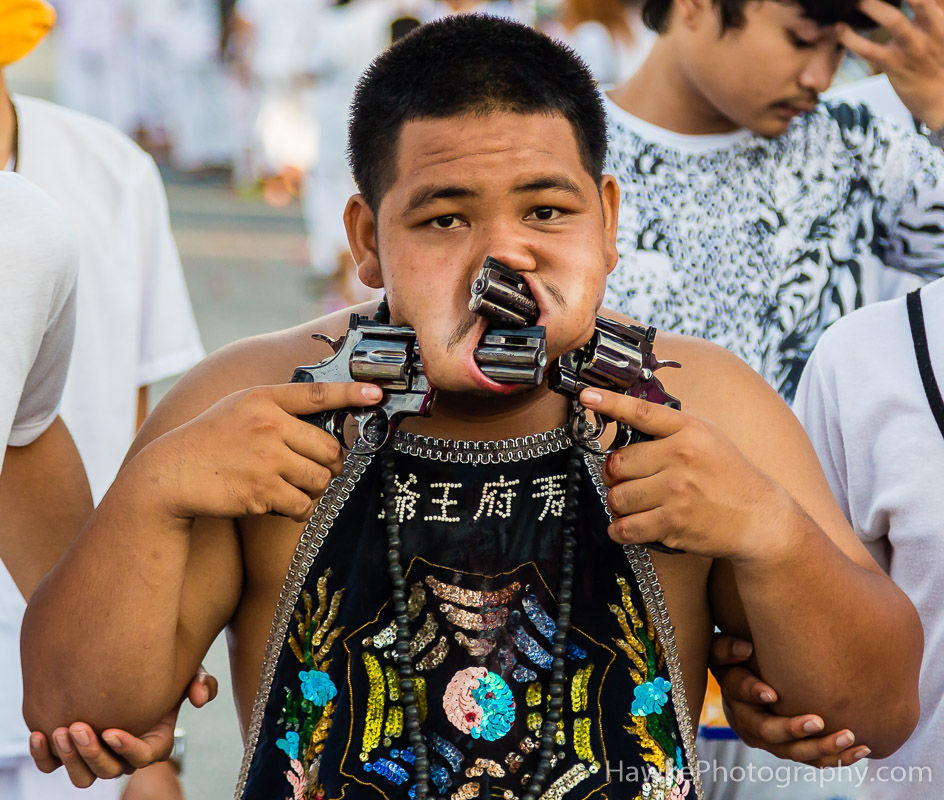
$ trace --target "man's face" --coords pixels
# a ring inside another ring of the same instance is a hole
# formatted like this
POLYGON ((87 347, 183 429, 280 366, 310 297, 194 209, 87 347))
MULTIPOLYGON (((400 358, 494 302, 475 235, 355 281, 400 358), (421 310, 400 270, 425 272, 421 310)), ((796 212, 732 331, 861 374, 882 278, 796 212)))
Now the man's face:
POLYGON ((393 322, 416 328, 427 376, 435 387, 451 392, 488 391, 508 393, 516 389, 491 382, 475 365, 473 354, 487 321, 468 310, 472 282, 488 255, 523 275, 540 308, 539 324, 547 327, 548 356, 552 359, 590 339, 608 272, 616 265, 615 229, 618 192, 614 179, 607 177, 600 188, 584 168, 570 123, 562 116, 497 112, 440 119, 422 119, 404 124, 399 139, 396 178, 380 202, 376 221, 360 197, 351 198, 345 218, 362 280, 369 285, 385 287, 393 322))
MULTIPOLYGON (((786 131, 792 119, 815 106, 819 94, 828 88, 842 58, 843 49, 839 43, 835 26, 823 26, 805 17, 799 4, 774 0, 755 0, 744 7, 744 26, 730 29, 721 34, 719 12, 714 4, 706 0, 689 6, 682 66, 688 79, 717 116, 730 122, 733 128, 745 127, 765 136, 778 136, 786 131)), ((687 10, 677 6, 684 18, 687 10)))

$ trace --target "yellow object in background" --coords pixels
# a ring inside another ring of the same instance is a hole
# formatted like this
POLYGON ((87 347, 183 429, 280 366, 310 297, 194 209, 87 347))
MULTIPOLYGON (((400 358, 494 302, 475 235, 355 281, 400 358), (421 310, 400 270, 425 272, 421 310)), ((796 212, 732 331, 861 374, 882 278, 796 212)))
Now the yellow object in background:
POLYGON ((699 725, 699 736, 710 739, 737 739, 736 734, 732 731, 724 714, 720 689, 713 675, 709 672, 707 687, 699 725))
POLYGON ((34 49, 54 25, 56 17, 54 9, 44 0, 0 0, 0 69, 17 61, 34 49))

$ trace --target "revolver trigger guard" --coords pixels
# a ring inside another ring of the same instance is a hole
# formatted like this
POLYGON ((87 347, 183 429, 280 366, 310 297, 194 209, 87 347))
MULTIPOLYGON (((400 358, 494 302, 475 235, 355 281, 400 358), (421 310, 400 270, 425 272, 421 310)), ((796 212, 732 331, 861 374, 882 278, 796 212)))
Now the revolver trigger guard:
POLYGON ((357 437, 353 443, 348 444, 346 440, 340 440, 345 451, 359 455, 371 455, 377 453, 386 445, 393 431, 393 427, 387 414, 381 409, 376 407, 369 410, 361 410, 353 415, 357 421, 357 437))
POLYGON ((599 437, 601 436, 606 425, 606 419, 599 415, 596 424, 591 424, 589 420, 585 409, 577 399, 572 399, 570 408, 569 421, 571 436, 582 448, 592 453, 600 453, 599 437))

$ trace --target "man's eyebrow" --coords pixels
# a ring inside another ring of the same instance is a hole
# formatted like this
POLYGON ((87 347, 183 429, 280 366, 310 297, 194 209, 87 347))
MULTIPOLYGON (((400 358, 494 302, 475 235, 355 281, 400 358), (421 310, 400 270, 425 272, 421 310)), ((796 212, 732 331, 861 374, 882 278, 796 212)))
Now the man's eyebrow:
POLYGON ((456 198, 474 197, 477 193, 468 187, 438 185, 421 187, 412 194, 403 215, 409 214, 436 200, 456 198))
POLYGON ((562 175, 550 175, 540 177, 515 186, 513 190, 516 193, 526 193, 547 190, 556 190, 579 197, 583 197, 583 193, 578 184, 566 176, 562 175))

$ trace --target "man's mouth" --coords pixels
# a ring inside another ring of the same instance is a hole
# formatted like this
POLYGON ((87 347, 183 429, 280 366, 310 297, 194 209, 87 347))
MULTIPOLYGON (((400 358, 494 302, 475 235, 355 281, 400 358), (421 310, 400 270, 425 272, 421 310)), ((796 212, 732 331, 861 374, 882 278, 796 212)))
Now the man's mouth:
POLYGON ((773 104, 775 108, 784 112, 790 116, 798 116, 813 111, 817 104, 816 100, 803 99, 805 100, 791 100, 783 101, 773 104))
POLYGON ((540 309, 525 279, 492 257, 488 257, 472 285, 469 309, 486 322, 472 353, 470 371, 476 379, 487 381, 491 388, 502 386, 537 385, 543 382, 547 359, 546 333, 544 327, 536 325, 540 317, 540 309))

